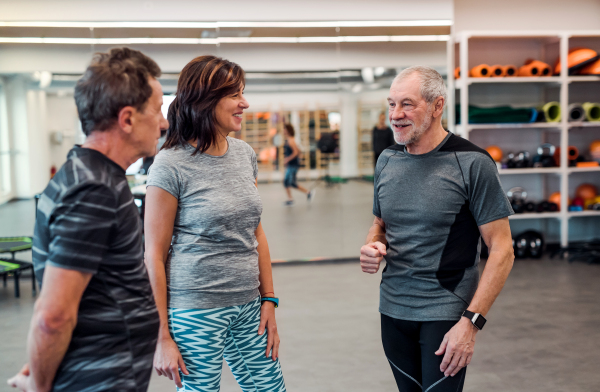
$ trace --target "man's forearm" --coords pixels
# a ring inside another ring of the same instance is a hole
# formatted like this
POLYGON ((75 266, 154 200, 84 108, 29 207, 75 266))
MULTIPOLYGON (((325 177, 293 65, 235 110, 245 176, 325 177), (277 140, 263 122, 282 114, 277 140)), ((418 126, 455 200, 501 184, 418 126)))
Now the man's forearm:
POLYGON ((468 308, 471 312, 479 313, 485 316, 488 312, 502 289, 512 268, 514 257, 512 249, 504 249, 496 251, 490 251, 490 253, 480 281, 479 286, 468 308))
POLYGON ((369 231, 366 239, 366 243, 379 242, 383 243, 383 244, 387 245, 387 242, 385 234, 385 229, 380 225, 376 223, 374 223, 371 227, 369 231))
POLYGON ((69 345, 75 324, 74 322, 66 322, 57 327, 49 326, 40 315, 34 315, 28 339, 28 352, 31 374, 30 384, 34 391, 39 392, 43 392, 50 391, 58 368, 64 357, 69 345))

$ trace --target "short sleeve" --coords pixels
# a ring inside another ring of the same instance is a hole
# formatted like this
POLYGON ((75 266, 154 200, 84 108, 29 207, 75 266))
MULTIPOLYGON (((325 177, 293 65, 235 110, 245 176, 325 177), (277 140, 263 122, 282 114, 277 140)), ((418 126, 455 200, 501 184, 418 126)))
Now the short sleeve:
POLYGON ((478 226, 515 214, 502 188, 497 168, 491 158, 483 154, 478 154, 477 158, 473 160, 468 174, 469 182, 469 199, 471 212, 478 226))
POLYGON ((253 169, 253 175, 256 180, 258 175, 258 170, 257 157, 255 151, 249 146, 250 147, 251 155, 251 161, 253 169))
POLYGON ((385 155, 382 154, 383 159, 378 160, 374 173, 374 185, 373 208, 373 214, 379 218, 381 218, 381 214, 379 201, 378 194, 378 184, 379 176, 382 170, 385 165, 383 161, 387 162, 388 159, 385 159, 385 155))
POLYGON ((163 150, 157 154, 153 163, 149 170, 146 186, 155 186, 168 192, 179 200, 181 192, 180 187, 179 172, 177 168, 177 164, 175 160, 169 157, 169 155, 163 150))
POLYGON ((106 252, 109 248, 112 233, 117 223, 118 200, 114 191, 105 184, 91 183, 84 183, 72 189, 67 195, 65 195, 50 216, 49 225, 49 233, 52 240, 49 246, 49 252, 47 260, 48 265, 95 274, 106 252))

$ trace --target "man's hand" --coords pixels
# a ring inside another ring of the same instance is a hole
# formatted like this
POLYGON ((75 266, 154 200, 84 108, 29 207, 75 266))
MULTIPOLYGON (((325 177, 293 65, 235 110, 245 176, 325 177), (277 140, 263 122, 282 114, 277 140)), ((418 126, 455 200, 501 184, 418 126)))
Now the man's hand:
POLYGON ((360 258, 362 271, 366 273, 374 274, 374 273, 378 272, 380 264, 383 258, 383 256, 387 254, 386 247, 382 242, 376 241, 367 244, 361 247, 361 254, 360 258))
POLYGON ((277 360, 280 342, 275 317, 275 304, 270 301, 264 301, 261 306, 261 312, 260 323, 258 333, 259 335, 263 335, 266 327, 267 331, 267 346, 265 354, 268 359, 269 353, 272 351, 271 357, 273 361, 277 360))
POLYGON ((461 317, 460 321, 445 335, 440 347, 435 353, 437 355, 444 355, 444 357, 439 370, 446 376, 455 376, 459 371, 470 363, 473 355, 475 342, 475 336, 478 331, 474 325, 465 317, 461 317))
POLYGON ((30 372, 29 365, 25 364, 20 371, 20 372, 8 380, 7 381, 8 385, 14 388, 18 388, 21 392, 28 392, 32 390, 30 387, 30 372))
POLYGON ((154 367, 158 375, 168 377, 169 379, 174 381, 178 388, 183 388, 179 373, 179 368, 185 375, 189 375, 180 352, 176 344, 170 336, 163 338, 159 338, 154 358, 154 367))

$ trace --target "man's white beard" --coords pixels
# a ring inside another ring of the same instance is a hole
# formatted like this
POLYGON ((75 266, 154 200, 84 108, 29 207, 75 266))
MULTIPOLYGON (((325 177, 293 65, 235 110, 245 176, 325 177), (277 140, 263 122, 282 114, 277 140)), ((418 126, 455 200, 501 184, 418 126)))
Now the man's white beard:
MULTIPOLYGON (((412 127, 408 133, 403 135, 398 132, 394 131, 394 138, 397 143, 405 145, 414 143, 418 141, 428 128, 429 129, 432 123, 432 114, 433 110, 428 110, 426 114, 425 119, 421 126, 417 128, 413 122, 408 122, 412 127)), ((396 122, 392 122, 392 126, 393 124, 396 122)))

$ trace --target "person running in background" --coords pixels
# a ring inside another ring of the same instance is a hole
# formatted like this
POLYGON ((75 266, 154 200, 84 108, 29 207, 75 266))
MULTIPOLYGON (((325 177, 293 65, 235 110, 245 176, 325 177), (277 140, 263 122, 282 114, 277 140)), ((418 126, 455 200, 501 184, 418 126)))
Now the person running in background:
POLYGON ((292 187, 306 194, 308 202, 310 201, 314 195, 315 190, 310 191, 303 187, 297 184, 297 175, 300 165, 299 157, 300 153, 300 149, 298 147, 294 138, 295 134, 295 130, 291 124, 284 124, 284 132, 285 140, 283 148, 284 148, 284 166, 286 167, 284 179, 284 185, 288 198, 285 204, 290 206, 294 203, 291 190, 292 187))
POLYGON ((243 112, 250 106, 244 97, 245 73, 239 65, 215 56, 200 56, 189 62, 180 73, 176 96, 168 111, 170 125, 163 148, 156 156, 148 176, 145 215, 146 262, 160 318, 160 327, 154 365, 157 373, 175 381, 179 391, 219 392, 223 357, 243 391, 264 392, 286 392, 278 356, 279 344, 275 313, 278 300, 274 295, 271 261, 267 239, 261 224, 262 202, 256 186, 258 170, 256 153, 247 143, 227 135, 241 131, 243 112))
POLYGON ((386 114, 382 111, 379 116, 379 121, 374 127, 372 133, 372 140, 374 156, 374 169, 378 159, 382 152, 387 148, 395 144, 394 135, 392 130, 385 122, 386 118, 386 114))

